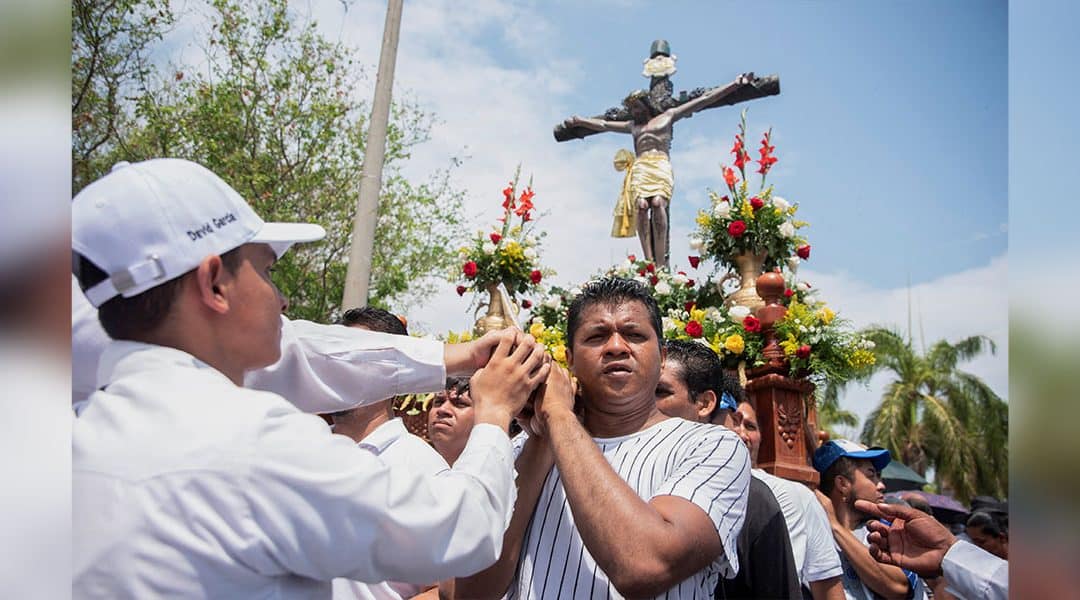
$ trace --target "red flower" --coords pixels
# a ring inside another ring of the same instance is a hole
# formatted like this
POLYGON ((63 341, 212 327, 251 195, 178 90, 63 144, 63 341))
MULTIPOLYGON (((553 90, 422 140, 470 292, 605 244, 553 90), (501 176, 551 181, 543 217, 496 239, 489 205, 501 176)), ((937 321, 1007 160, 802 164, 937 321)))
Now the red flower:
POLYGON ((806 359, 810 357, 811 351, 811 346, 807 345, 801 345, 796 351, 796 356, 801 359, 806 359))
POLYGON ((526 299, 523 299, 521 305, 523 309, 527 309, 531 308, 532 304, 530 300, 526 299))
POLYGON ((514 194, 513 185, 512 181, 508 187, 503 190, 504 198, 504 202, 502 205, 504 209, 508 209, 513 208, 514 204, 514 194))
POLYGON ((794 295, 794 290, 790 288, 785 288, 784 293, 785 297, 790 297, 794 295))
POLYGON ((689 256, 688 259, 692 267, 696 269, 699 266, 700 262, 700 257, 698 256, 689 256))
POLYGON ((764 201, 759 198, 760 197, 755 196, 750 199, 750 203, 752 207, 752 209, 756 211, 760 209, 764 206, 764 201))
POLYGON ((805 260, 810 258, 811 246, 807 244, 799 247, 796 249, 796 253, 800 258, 805 260))
POLYGON ((542 274, 540 270, 533 270, 530 274, 530 279, 533 284, 539 284, 542 279, 542 274))
POLYGON ((489 236, 493 244, 498 244, 502 238, 502 236, 498 233, 493 232, 489 236))
POLYGON ((473 278, 477 275, 478 269, 476 262, 472 261, 467 261, 463 266, 463 271, 464 275, 468 278, 473 278))
POLYGON ((685 330, 688 335, 693 338, 700 338, 703 334, 703 328, 701 324, 696 321, 690 321, 685 325, 685 330))
POLYGON ((631 262, 636 262, 636 255, 632 254, 628 256, 628 260, 631 262))
POLYGON ((697 304, 693 301, 688 301, 684 303, 684 309, 688 312, 690 312, 696 305, 697 304))
POLYGON ((757 161, 761 167, 756 171, 764 176, 778 160, 772 153, 775 149, 775 146, 770 145, 771 137, 771 130, 764 134, 759 151, 761 158, 757 161))
POLYGON ((655 275, 652 275, 649 280, 651 284, 651 285, 655 286, 659 281, 659 277, 655 275))
POLYGON ((459 285, 456 287, 456 291, 459 296, 463 296, 467 289, 464 285, 459 285))
POLYGON ((650 262, 645 266, 646 270, 650 273, 654 273, 655 271, 655 264, 650 262))
POLYGON ((729 188, 734 189, 734 186, 737 181, 736 175, 734 170, 728 166, 723 169, 723 175, 725 182, 729 188))
POLYGON ((643 267, 638 270, 638 274, 643 277, 646 273, 647 272, 645 267, 643 267))
POLYGON ((729 224, 727 229, 729 234, 736 238, 742 236, 746 231, 747 227, 744 221, 740 220, 736 220, 729 224))
POLYGON ((534 207, 532 199, 535 195, 531 188, 527 188, 521 194, 518 207, 515 211, 515 214, 522 217, 524 221, 528 221, 530 217, 530 212, 534 207))
POLYGON ((690 288, 694 287, 695 283, 695 281, 691 279, 686 283, 686 287, 689 288, 690 288))
POLYGON ((731 153, 735 154, 734 166, 741 170, 750 161, 749 156, 745 149, 742 137, 739 133, 735 137, 735 143, 731 151, 731 153))
POLYGON ((761 322, 757 318, 752 315, 748 315, 748 316, 744 318, 743 323, 745 331, 752 333, 761 332, 761 322))

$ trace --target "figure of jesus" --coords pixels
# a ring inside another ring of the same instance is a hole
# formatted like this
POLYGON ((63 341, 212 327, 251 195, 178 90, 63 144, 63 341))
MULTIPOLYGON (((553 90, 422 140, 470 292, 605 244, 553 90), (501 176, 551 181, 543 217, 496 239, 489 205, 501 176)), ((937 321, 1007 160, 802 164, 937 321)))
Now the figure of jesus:
POLYGON ((624 193, 629 195, 628 200, 637 210, 636 229, 645 257, 661 267, 669 265, 669 206, 673 188, 673 173, 669 158, 674 123, 714 104, 746 84, 754 81, 753 73, 742 74, 730 84, 712 89, 692 100, 663 111, 657 109, 647 92, 641 90, 631 93, 622 103, 632 117, 630 121, 613 121, 575 116, 566 119, 563 124, 565 128, 582 127, 599 132, 629 133, 633 138, 636 157, 630 166, 624 193))

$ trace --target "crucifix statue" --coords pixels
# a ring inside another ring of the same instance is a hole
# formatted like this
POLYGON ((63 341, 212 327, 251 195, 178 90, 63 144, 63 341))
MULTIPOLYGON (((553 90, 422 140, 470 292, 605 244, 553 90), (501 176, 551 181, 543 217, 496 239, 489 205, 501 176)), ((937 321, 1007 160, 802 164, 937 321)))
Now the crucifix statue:
POLYGON ((669 224, 668 209, 672 194, 674 180, 669 158, 674 123, 701 110, 779 94, 779 79, 776 75, 759 78, 752 73, 744 73, 728 84, 707 89, 698 88, 690 92, 682 91, 677 98, 672 95, 672 85, 669 78, 675 71, 675 59, 666 40, 655 40, 642 75, 650 77, 650 91, 634 91, 624 99, 621 107, 608 109, 603 115, 591 118, 575 116, 568 118, 554 129, 555 140, 561 142, 603 132, 629 133, 634 141, 634 155, 622 149, 614 158, 617 170, 627 170, 621 195, 615 211, 615 221, 612 231, 612 237, 632 237, 635 231, 640 240, 645 257, 663 268, 669 265, 669 224))

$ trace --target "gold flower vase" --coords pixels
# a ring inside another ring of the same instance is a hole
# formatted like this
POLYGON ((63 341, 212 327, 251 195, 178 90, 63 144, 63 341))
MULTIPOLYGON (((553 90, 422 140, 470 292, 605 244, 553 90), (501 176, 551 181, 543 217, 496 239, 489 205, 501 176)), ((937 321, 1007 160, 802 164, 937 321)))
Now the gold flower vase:
POLYGON ((758 294, 756 288, 756 279, 763 273, 765 261, 767 257, 767 253, 752 253, 748 252, 732 257, 740 280, 740 289, 729 296, 725 299, 725 306, 729 308, 736 305, 745 307, 750 309, 752 313, 766 304, 758 294))
POLYGON ((486 288, 489 298, 487 304, 487 312, 484 316, 477 320, 474 326, 474 331, 477 336, 481 336, 490 331, 500 330, 516 325, 517 310, 506 294, 502 292, 498 284, 489 284, 486 288))

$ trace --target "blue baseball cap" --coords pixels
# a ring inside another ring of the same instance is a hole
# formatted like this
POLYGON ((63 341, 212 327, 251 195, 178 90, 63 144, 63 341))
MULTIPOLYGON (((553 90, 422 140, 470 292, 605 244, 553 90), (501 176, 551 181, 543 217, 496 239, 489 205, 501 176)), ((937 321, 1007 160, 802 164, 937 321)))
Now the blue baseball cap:
POLYGON ((823 474, 840 456, 858 459, 869 459, 875 468, 880 472, 891 462, 891 456, 887 449, 877 447, 869 448, 849 440, 841 439, 827 442, 821 445, 815 452, 813 458, 813 465, 816 470, 823 474))

